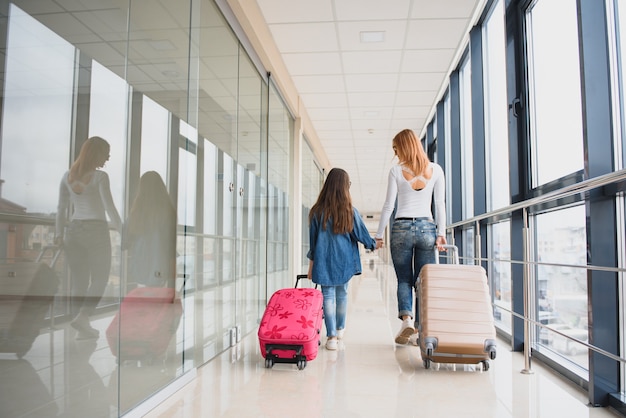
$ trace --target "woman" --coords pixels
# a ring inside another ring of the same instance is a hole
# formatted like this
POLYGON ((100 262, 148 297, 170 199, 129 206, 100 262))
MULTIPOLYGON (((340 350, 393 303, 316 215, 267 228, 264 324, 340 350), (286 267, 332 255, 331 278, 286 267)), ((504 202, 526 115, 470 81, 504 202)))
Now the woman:
POLYGON ((397 292, 398 310, 398 317, 403 322, 395 340, 396 344, 407 344, 410 338, 415 339, 419 312, 416 295, 415 317, 412 309, 413 293, 419 272, 423 265, 435 262, 434 245, 440 251, 444 251, 446 222, 445 199, 445 182, 443 170, 438 164, 430 162, 418 138, 412 130, 407 129, 400 132, 393 138, 392 147, 399 161, 389 172, 387 193, 376 235, 377 244, 382 245, 383 233, 389 222, 397 199, 397 208, 391 230, 391 254, 398 282, 397 292), (430 209, 434 198, 435 220, 430 209))
POLYGON ((370 235, 358 211, 352 205, 349 191, 350 183, 348 174, 343 169, 335 168, 330 171, 316 202, 309 212, 310 236, 310 248, 306 257, 310 259, 308 277, 315 283, 322 286, 324 317, 327 335, 326 350, 338 350, 338 338, 342 338, 346 321, 348 291, 348 283, 352 276, 361 274, 361 263, 358 242, 362 243, 370 250, 376 249, 376 242, 370 235))
POLYGON ((121 219, 113 203, 108 174, 100 170, 109 159, 110 146, 104 139, 95 136, 86 140, 82 146, 79 155, 68 172, 63 175, 60 185, 58 208, 56 222, 56 244, 63 245, 72 276, 71 286, 72 300, 72 313, 76 315, 70 325, 78 331, 77 339, 98 338, 99 332, 91 326, 89 317, 95 310, 103 294, 108 282, 111 263, 111 245, 107 213, 116 231, 121 231, 121 219), (68 225, 68 213, 71 220, 68 225))
POLYGON ((128 281, 148 286, 169 287, 173 288, 175 283, 176 255, 176 210, 161 176, 156 171, 148 171, 141 176, 137 195, 131 207, 130 214, 125 226, 124 243, 123 249, 128 249, 128 281))

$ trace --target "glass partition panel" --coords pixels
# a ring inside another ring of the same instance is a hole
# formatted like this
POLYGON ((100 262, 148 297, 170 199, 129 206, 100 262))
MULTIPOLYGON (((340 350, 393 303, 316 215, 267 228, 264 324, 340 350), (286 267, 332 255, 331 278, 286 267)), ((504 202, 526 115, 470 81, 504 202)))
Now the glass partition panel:
MULTIPOLYGON (((301 272, 307 272, 309 263, 307 256, 309 248, 309 225, 308 218, 310 209, 316 202, 324 180, 323 172, 319 168, 315 160, 314 155, 308 143, 305 140, 302 147, 302 226, 302 263, 299 268, 301 272)), ((295 274, 301 274, 298 270, 295 274)))
POLYGON ((489 259, 488 272, 491 293, 494 306, 494 315, 496 326, 510 333, 512 330, 512 301, 511 264, 509 261, 511 257, 510 222, 509 220, 489 225, 488 230, 489 237, 488 242, 489 259))
POLYGON ((290 234, 289 217, 289 191, 291 186, 290 165, 290 148, 293 138, 293 120, 278 94, 274 86, 270 83, 269 94, 268 125, 268 189, 267 262, 267 295, 271 294, 277 289, 288 286, 293 279, 286 276, 289 270, 287 254, 290 234))
MULTIPOLYGON (((585 266, 587 262, 586 235, 586 217, 584 204, 577 206, 536 215, 534 220, 535 228, 535 251, 538 264, 535 271, 536 281, 536 308, 538 321, 568 336, 584 342, 588 342, 587 277, 587 269, 574 266, 585 266)), ((548 329, 537 329, 539 343, 542 348, 557 353, 585 369, 588 369, 588 356, 586 347, 548 329)))

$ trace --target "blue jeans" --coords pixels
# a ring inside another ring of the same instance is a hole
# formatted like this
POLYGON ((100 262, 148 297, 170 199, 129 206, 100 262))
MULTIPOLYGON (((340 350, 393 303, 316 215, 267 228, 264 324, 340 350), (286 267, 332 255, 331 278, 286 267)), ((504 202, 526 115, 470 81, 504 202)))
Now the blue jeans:
POLYGON ((413 317, 417 326, 419 310, 417 294, 415 296, 415 316, 412 309, 413 293, 420 270, 426 264, 435 263, 435 256, 434 247, 436 240, 436 224, 428 218, 416 218, 412 220, 398 219, 394 220, 391 233, 391 255, 398 282, 397 293, 399 317, 407 316, 413 317))
POLYGON ((337 337, 337 329, 344 329, 346 320, 348 293, 348 282, 342 285, 332 286, 321 286, 323 297, 323 303, 324 319, 327 333, 327 337, 337 337))

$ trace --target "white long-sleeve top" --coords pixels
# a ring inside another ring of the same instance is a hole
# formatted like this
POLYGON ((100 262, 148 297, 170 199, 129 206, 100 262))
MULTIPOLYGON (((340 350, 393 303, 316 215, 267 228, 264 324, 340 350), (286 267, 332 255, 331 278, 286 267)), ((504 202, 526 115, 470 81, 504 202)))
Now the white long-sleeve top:
POLYGON ((87 184, 81 184, 83 190, 79 193, 75 192, 68 180, 69 172, 65 173, 61 180, 59 190, 59 198, 56 222, 56 237, 62 237, 64 232, 64 228, 67 222, 67 212, 71 202, 73 205, 73 213, 69 216, 73 220, 100 220, 107 221, 107 213, 115 230, 121 231, 122 223, 120 216, 114 204, 111 193, 109 179, 107 173, 96 169, 91 179, 87 184))
POLYGON ((414 190, 409 181, 404 178, 401 164, 395 165, 389 172, 386 198, 383 206, 378 228, 375 238, 382 238, 395 206, 396 198, 398 202, 395 218, 409 218, 426 217, 433 218, 431 207, 434 198, 435 215, 434 220, 437 226, 437 235, 445 237, 446 221, 445 196, 445 180, 443 170, 438 164, 430 162, 433 171, 431 178, 427 180, 424 188, 420 190, 414 190))

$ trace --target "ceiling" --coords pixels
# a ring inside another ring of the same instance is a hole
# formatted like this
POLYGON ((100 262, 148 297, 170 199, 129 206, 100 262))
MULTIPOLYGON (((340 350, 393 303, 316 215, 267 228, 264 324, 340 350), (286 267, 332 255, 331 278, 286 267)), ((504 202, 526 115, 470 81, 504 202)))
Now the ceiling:
POLYGON ((295 92, 299 116, 310 119, 311 132, 304 132, 326 169, 339 166, 351 174, 353 203, 362 213, 376 216, 381 209, 385 196, 388 171, 394 162, 390 139, 400 130, 410 128, 422 134, 436 104, 443 95, 449 74, 457 64, 467 42, 469 29, 474 26, 484 7, 484 1, 477 0, 242 0, 229 2, 255 48, 263 48, 268 56, 260 56, 272 70, 285 70, 281 76, 290 78, 295 92), (254 38, 260 36, 263 42, 255 45, 254 38), (375 42, 364 42, 370 36, 375 42), (270 54, 275 47, 278 56, 270 54), (266 30, 270 36, 262 38, 266 30))

